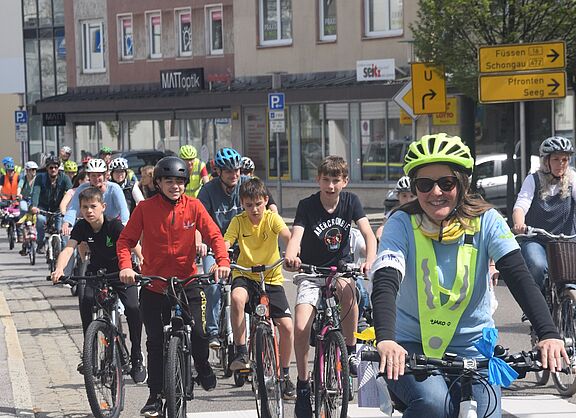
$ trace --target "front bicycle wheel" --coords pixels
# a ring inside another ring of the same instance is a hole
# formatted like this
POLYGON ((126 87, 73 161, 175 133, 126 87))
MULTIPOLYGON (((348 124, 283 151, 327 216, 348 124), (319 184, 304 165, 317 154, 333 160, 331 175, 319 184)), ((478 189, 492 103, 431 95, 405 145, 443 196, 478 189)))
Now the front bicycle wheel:
POLYGON ((36 241, 30 241, 28 245, 29 246, 28 250, 30 263, 31 265, 35 265, 36 259, 36 245, 37 247, 36 241))
POLYGON ((89 404, 93 414, 97 418, 118 418, 123 408, 124 394, 124 385, 119 348, 114 346, 115 342, 112 333, 112 329, 110 325, 100 320, 95 320, 89 326, 86 332, 83 351, 84 379, 89 404))
POLYGON ((283 403, 280 382, 280 369, 277 342, 269 326, 260 323, 256 330, 255 340, 256 348, 256 377, 258 390, 256 394, 256 399, 257 409, 261 418, 279 418, 284 416, 283 403))
POLYGON ((165 381, 166 405, 168 418, 186 418, 186 413, 186 362, 183 344, 181 337, 177 336, 172 336, 169 341, 165 367, 165 381))
MULTIPOLYGON (((575 347, 576 329, 575 319, 576 307, 576 290, 565 289, 560 296, 557 304, 554 309, 554 320, 560 332, 561 337, 565 339, 571 339, 573 348, 575 347)), ((570 364, 566 364, 564 360, 562 361, 563 367, 568 368, 568 374, 556 373, 552 374, 553 381, 559 393, 563 396, 573 396, 576 392, 576 356, 573 353, 570 364)))
POLYGON ((344 338, 340 331, 336 330, 332 330, 326 334, 323 341, 316 340, 316 344, 322 344, 321 350, 317 350, 321 358, 315 360, 314 381, 315 411, 315 418, 321 418, 334 417, 347 418, 347 412, 348 408, 350 387, 349 370, 347 350, 344 338))
POLYGON ((16 239, 15 234, 16 236, 15 228, 14 224, 11 222, 8 228, 8 232, 7 230, 9 241, 9 249, 11 250, 14 248, 16 239))

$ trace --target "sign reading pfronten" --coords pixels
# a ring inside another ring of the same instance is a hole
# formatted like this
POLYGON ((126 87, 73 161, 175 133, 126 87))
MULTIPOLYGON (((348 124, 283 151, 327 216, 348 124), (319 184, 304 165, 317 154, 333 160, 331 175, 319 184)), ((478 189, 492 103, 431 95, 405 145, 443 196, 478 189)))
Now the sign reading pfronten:
POLYGON ((540 100, 564 98, 566 95, 566 74, 563 70, 554 72, 521 73, 498 75, 480 75, 479 82, 479 98, 481 103, 490 103, 507 102, 531 100, 540 100))
POLYGON ((528 71, 551 69, 559 69, 564 68, 566 63, 565 43, 564 41, 553 42, 537 43, 506 45, 486 46, 480 46, 479 51, 479 72, 484 73, 528 71))

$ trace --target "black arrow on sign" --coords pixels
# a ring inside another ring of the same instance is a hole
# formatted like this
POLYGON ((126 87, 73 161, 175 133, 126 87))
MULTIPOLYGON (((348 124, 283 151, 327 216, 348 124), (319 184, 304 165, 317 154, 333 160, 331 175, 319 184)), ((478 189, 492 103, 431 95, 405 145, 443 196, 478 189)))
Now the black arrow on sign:
POLYGON ((554 93, 558 88, 561 85, 556 80, 552 78, 553 83, 551 84, 547 84, 548 87, 553 87, 550 93, 554 93))
POLYGON ((429 97, 429 100, 433 100, 436 96, 437 94, 434 90, 430 89, 430 93, 424 94, 422 97, 422 108, 425 109, 425 101, 426 97, 429 97))
POLYGON ((547 54, 546 57, 551 58, 551 62, 554 62, 560 55, 559 53, 552 48, 551 49, 552 53, 551 54, 547 54))

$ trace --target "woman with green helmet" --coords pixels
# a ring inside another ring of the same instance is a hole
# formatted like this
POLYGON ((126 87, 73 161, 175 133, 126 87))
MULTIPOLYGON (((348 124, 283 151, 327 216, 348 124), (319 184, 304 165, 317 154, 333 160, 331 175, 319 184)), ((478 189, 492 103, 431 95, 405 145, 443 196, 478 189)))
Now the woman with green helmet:
POLYGON ((188 169, 190 174, 190 178, 185 190, 185 194, 192 197, 197 197, 201 187, 209 181, 208 171, 205 163, 201 161, 198 157, 197 149, 194 146, 187 144, 180 147, 179 153, 179 157, 187 163, 188 169))
POLYGON ((449 416, 457 417, 460 409, 477 407, 477 416, 485 416, 496 406, 494 417, 501 417, 500 386, 492 383, 493 392, 476 380, 472 386, 474 401, 460 403, 459 381, 454 377, 438 375, 419 381, 411 374, 404 375, 405 355, 416 353, 440 359, 446 352, 469 358, 493 355, 476 342, 484 338, 495 344, 494 322, 491 315, 488 262, 492 258, 516 300, 530 319, 540 339, 538 344, 544 365, 552 371, 562 369, 562 359, 569 361, 563 343, 553 323, 545 301, 530 275, 515 239, 502 216, 480 197, 470 193, 470 178, 474 165, 470 150, 459 137, 441 133, 425 136, 410 145, 405 158, 404 172, 410 177, 411 188, 417 199, 401 207, 391 215, 385 226, 374 265, 372 301, 378 351, 381 357, 380 369, 384 372, 391 394, 405 405, 404 417, 445 417, 445 399, 449 416))

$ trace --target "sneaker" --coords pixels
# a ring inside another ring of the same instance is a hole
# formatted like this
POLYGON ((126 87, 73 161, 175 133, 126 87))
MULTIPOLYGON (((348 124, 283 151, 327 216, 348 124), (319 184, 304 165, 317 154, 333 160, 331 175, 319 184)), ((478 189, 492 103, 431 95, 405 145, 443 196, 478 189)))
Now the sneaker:
POLYGON ((158 417, 162 416, 163 402, 162 398, 160 394, 150 394, 150 395, 144 407, 140 410, 140 414, 146 417, 158 417))
POLYGON ((349 372, 350 376, 355 377, 357 377, 358 372, 358 368, 360 361, 360 360, 356 355, 356 353, 351 353, 353 354, 350 354, 348 359, 349 367, 349 372))
POLYGON ((205 391, 209 391, 213 390, 216 386, 217 380, 212 368, 208 362, 206 366, 198 370, 198 374, 196 380, 202 387, 205 391))
POLYGON ((230 370, 234 371, 239 370, 250 369, 250 363, 248 353, 239 353, 234 359, 231 363, 230 366, 230 370))
POLYGON ((77 370, 82 376, 84 373, 84 368, 83 361, 82 361, 78 364, 77 369, 77 370))
POLYGON ((147 378, 147 370, 145 366, 144 365, 142 360, 138 359, 132 363, 132 368, 130 374, 135 384, 141 384, 145 382, 147 378))
POLYGON ((37 247, 36 252, 38 254, 45 254, 45 251, 43 245, 42 247, 38 246, 40 247, 37 247))
POLYGON ((213 335, 209 337, 209 347, 213 349, 219 349, 220 347, 220 341, 218 336, 217 335, 213 335))
POLYGON ((26 256, 27 254, 26 248, 25 250, 24 248, 20 250, 19 253, 22 256, 26 256))
POLYGON ((295 387, 292 381, 291 380, 289 375, 285 375, 283 378, 281 382, 281 386, 282 396, 284 400, 294 400, 296 397, 296 392, 295 387))
POLYGON ((296 418, 312 418, 313 415, 311 401, 311 390, 310 385, 308 382, 305 387, 301 388, 297 388, 296 392, 297 396, 296 399, 294 412, 296 418))

